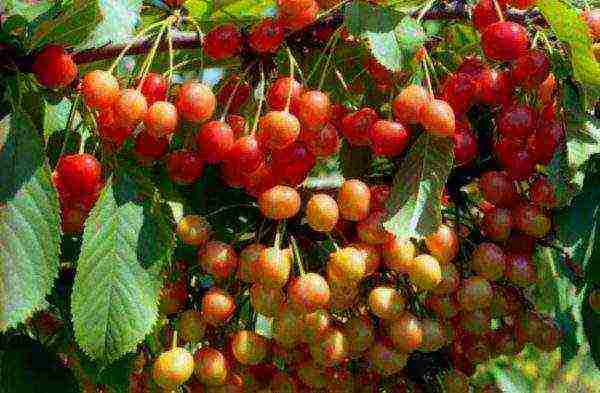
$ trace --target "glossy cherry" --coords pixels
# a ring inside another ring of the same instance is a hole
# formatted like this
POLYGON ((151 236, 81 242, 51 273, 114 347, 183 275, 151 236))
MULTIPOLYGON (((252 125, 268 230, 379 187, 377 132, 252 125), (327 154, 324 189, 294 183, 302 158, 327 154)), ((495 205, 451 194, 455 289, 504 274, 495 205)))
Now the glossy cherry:
POLYGON ((513 105, 503 109, 498 118, 498 129, 499 133, 506 137, 511 139, 524 138, 531 134, 535 129, 537 125, 537 114, 531 107, 524 105, 513 105))
POLYGON ((451 106, 445 101, 437 99, 434 99, 423 105, 419 112, 419 120, 427 132, 431 133, 433 135, 443 137, 452 137, 455 132, 455 115, 451 106))
POLYGON ((505 172, 490 171, 484 173, 479 180, 479 185, 485 199, 495 205, 500 206, 512 206, 519 200, 516 187, 514 183, 505 172))
POLYGON ((214 60, 223 60, 237 55, 241 50, 243 43, 243 38, 241 33, 235 24, 231 23, 226 23, 215 27, 206 34, 203 41, 203 49, 206 55, 214 60))
POLYGON ((201 83, 193 81, 187 81, 182 85, 177 98, 176 105, 179 114, 183 119, 193 123, 202 123, 213 115, 216 105, 216 99, 211 89, 207 86, 201 83))
POLYGON ((482 103, 493 106, 502 106, 507 104, 512 100, 513 88, 513 83, 508 71, 498 70, 485 67, 477 77, 477 79, 479 86, 479 99, 482 103))
POLYGON ((260 195, 258 202, 261 213, 268 218, 278 220, 292 217, 298 213, 301 201, 298 192, 293 188, 286 186, 279 185, 271 188, 260 195))
POLYGON ((315 157, 305 145, 297 142, 285 148, 273 151, 271 158, 271 163, 275 177, 281 182, 285 184, 295 186, 300 184, 304 181, 315 164, 315 157))
POLYGON ((258 169, 264 161, 264 154, 257 140, 253 135, 241 137, 235 141, 230 150, 227 160, 228 165, 243 173, 251 173, 258 169))
POLYGON ((271 111, 260 118, 257 135, 257 139, 263 148, 275 150, 283 149, 291 145, 297 139, 300 132, 300 124, 297 118, 289 112, 283 111, 271 111))
POLYGON ((456 123, 456 130, 453 137, 454 141, 454 149, 453 147, 455 165, 459 166, 468 164, 476 158, 478 154, 478 143, 475 135, 468 124, 465 124, 465 121, 461 121, 456 123))
POLYGON ((268 88, 266 99, 267 104, 271 110, 283 111, 285 108, 287 103, 288 95, 290 95, 290 112, 294 113, 298 113, 298 100, 304 89, 301 83, 290 77, 280 77, 268 88))
POLYGON ((178 124, 178 113, 176 107, 171 103, 163 101, 155 101, 148 109, 143 119, 146 132, 147 132, 156 138, 164 137, 175 132, 178 124))
POLYGON ((488 26, 484 31, 481 37, 481 42, 482 48, 485 54, 489 59, 497 61, 512 61, 525 54, 529 46, 529 36, 527 30, 521 25, 517 23, 508 21, 499 21, 488 26))
POLYGON ((456 73, 447 77, 441 89, 441 98, 449 104, 456 114, 462 114, 469 110, 470 108, 475 102, 479 94, 478 92, 479 86, 476 80, 468 74, 456 73))
POLYGON ((341 144, 340 136, 337 129, 331 124, 327 124, 319 131, 318 131, 314 137, 306 142, 307 149, 317 157, 326 157, 334 155, 339 151, 341 144))
POLYGON ((498 160, 505 169, 509 177, 515 180, 523 180, 529 177, 534 172, 535 166, 535 157, 527 148, 527 147, 513 140, 507 138, 503 138, 495 145, 495 150, 498 160))
POLYGON ((519 85, 531 90, 540 86, 548 77, 550 73, 550 61, 544 52, 537 50, 529 50, 527 53, 517 58, 513 65, 511 75, 515 84, 519 85))
POLYGON ((408 144, 410 137, 410 131, 400 124, 401 123, 385 120, 378 120, 372 124, 369 130, 369 134, 371 142, 371 147, 375 154, 390 157, 396 156, 402 153, 408 144))
MULTIPOLYGON (((479 32, 484 32, 487 27, 492 24, 500 21, 496 8, 494 4, 494 0, 480 0, 473 9, 472 14, 472 20, 474 25, 479 32)), ((502 2, 498 2, 502 10, 506 10, 502 2)))
POLYGON ((145 159, 152 161, 156 160, 162 157, 167 153, 168 149, 169 142, 167 138, 156 138, 145 131, 141 131, 135 138, 135 142, 134 151, 140 158, 145 159))
POLYGON ((222 108, 225 108, 229 102, 228 113, 237 113, 244 104, 248 101, 251 90, 249 83, 245 81, 241 81, 239 76, 232 76, 226 80, 220 89, 217 97, 217 101, 222 108))
POLYGON ((323 92, 315 90, 303 92, 298 99, 298 118, 303 125, 310 129, 318 129, 324 126, 329 121, 331 116, 330 109, 331 106, 329 96, 323 92))
POLYGON ((404 125, 412 125, 420 122, 420 109, 432 99, 425 88, 419 85, 410 85, 403 89, 395 98, 392 103, 392 108, 394 116, 398 121, 404 125))
POLYGON ((361 221, 367 217, 370 209, 370 189, 366 184, 359 180, 352 179, 344 182, 341 186, 338 193, 337 201, 340 211, 340 216, 346 220, 355 221, 361 221))
POLYGON ((32 70, 40 84, 48 88, 54 89, 67 87, 74 81, 78 74, 78 69, 70 54, 66 53, 63 47, 59 45, 48 45, 36 56, 34 64, 32 66, 32 70))
POLYGON ((86 105, 91 108, 101 110, 109 108, 117 98, 119 94, 119 84, 117 80, 112 74, 107 71, 99 70, 95 70, 86 74, 82 80, 81 85, 81 89, 86 105))
POLYGON ((260 53, 272 53, 276 51, 284 40, 284 27, 279 20, 272 18, 266 18, 251 28, 248 40, 251 48, 260 53))
POLYGON ((95 157, 89 154, 75 154, 60 157, 53 178, 56 186, 60 193, 66 196, 62 199, 78 200, 86 196, 97 193, 102 184, 102 169, 101 165, 95 157))
POLYGON ((193 183, 202 175, 204 164, 200 156, 196 152, 188 150, 179 150, 171 153, 167 158, 166 164, 168 173, 171 180, 179 184, 185 185, 193 183))
POLYGON ((168 88, 168 83, 167 79, 163 75, 151 72, 146 75, 143 80, 141 84, 140 91, 146 98, 148 105, 151 106, 154 102, 159 101, 166 101, 168 88))
POLYGON ((218 120, 214 120, 208 122, 203 125, 195 136, 195 140, 198 153, 202 159, 211 164, 219 163, 229 157, 234 144, 234 133, 230 126, 225 122, 218 120))
POLYGON ((350 144, 360 146, 365 145, 369 145, 371 141, 369 131, 372 125, 377 121, 378 117, 377 113, 371 108, 366 107, 357 111, 345 115, 341 121, 341 132, 350 144))

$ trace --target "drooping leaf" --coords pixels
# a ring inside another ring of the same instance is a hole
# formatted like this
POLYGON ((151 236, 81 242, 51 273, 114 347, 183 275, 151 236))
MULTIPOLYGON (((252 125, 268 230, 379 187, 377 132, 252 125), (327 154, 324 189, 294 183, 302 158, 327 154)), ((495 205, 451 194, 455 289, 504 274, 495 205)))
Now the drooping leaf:
POLYGON ((435 231, 441 223, 441 200, 443 189, 453 164, 453 143, 451 138, 440 138, 424 132, 418 138, 399 168, 395 177, 389 199, 387 203, 388 218, 384 225, 386 229, 399 237, 413 237, 418 239, 435 231))
POLYGON ((96 47, 100 47, 107 44, 119 44, 125 42, 133 36, 134 31, 140 20, 140 13, 142 0, 99 0, 100 11, 103 16, 102 20, 96 27, 87 40, 76 47, 80 50, 96 47))
POLYGON ((159 272, 170 257, 173 247, 173 234, 167 218, 163 216, 168 210, 152 204, 150 198, 142 198, 139 187, 128 173, 118 173, 108 181, 86 223, 83 239, 83 243, 72 295, 72 309, 75 337, 81 348, 93 359, 103 363, 114 361, 133 349, 151 330, 156 320, 158 296, 161 284, 159 272))
POLYGON ((582 178, 582 174, 578 173, 582 167, 593 154, 600 153, 600 122, 587 114, 580 117, 570 116, 567 122, 566 140, 567 152, 567 162, 572 173, 576 175, 574 182, 581 182, 582 178))
POLYGON ((567 3, 560 0, 539 0, 536 4, 560 40, 568 44, 570 48, 572 65, 575 78, 580 82, 595 85, 600 85, 600 65, 595 58, 592 47, 592 43, 587 25, 580 15, 578 11, 567 3))
POLYGON ((48 43, 61 44, 68 46, 72 46, 77 45, 88 38, 102 20, 102 13, 99 4, 99 0, 72 0, 63 4, 63 10, 57 17, 40 23, 33 32, 29 45, 33 49, 39 48, 48 43))
POLYGON ((43 144, 32 119, 21 107, 14 104, 14 112, 0 122, 0 208, 0 331, 11 328, 24 321, 36 311, 44 306, 46 296, 50 291, 59 269, 60 225, 58 199, 50 179, 50 170, 44 161, 43 144))

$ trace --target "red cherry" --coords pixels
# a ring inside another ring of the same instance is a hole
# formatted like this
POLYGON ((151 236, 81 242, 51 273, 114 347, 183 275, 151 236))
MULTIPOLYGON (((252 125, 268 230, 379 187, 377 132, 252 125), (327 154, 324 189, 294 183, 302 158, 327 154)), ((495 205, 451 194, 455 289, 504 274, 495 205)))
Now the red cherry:
POLYGON ((244 185, 245 176, 243 172, 240 171, 233 165, 228 161, 225 161, 221 166, 221 173, 223 180, 229 187, 236 188, 242 188, 244 185))
POLYGON ((271 85, 267 93, 266 101, 270 109, 273 110, 283 111, 286 105, 288 96, 291 92, 290 108, 290 112, 294 113, 298 113, 298 100, 303 91, 303 85, 290 77, 280 77, 271 85), (290 91, 290 81, 292 86, 290 91))
POLYGON ((419 119, 426 131, 433 135, 441 137, 452 137, 455 132, 455 115, 453 109, 447 102, 438 99, 434 99, 423 105, 419 112, 419 119))
POLYGON ((519 57, 515 62, 512 69, 512 78, 515 84, 519 85, 531 90, 540 86, 548 77, 550 73, 550 62, 545 53, 539 50, 531 50, 519 57))
MULTIPOLYGON (((499 21, 500 20, 493 0, 480 0, 473 9, 472 14, 472 21, 474 25, 479 32, 484 32, 486 28, 490 25, 499 21)), ((501 10, 504 11, 506 9, 504 5, 500 4, 501 10)))
POLYGON ((431 101, 431 97, 426 89, 419 85, 410 85, 403 89, 395 98, 392 103, 392 108, 394 116, 399 122, 405 125, 411 125, 419 123, 420 119, 419 115, 421 108, 431 101))
POLYGON ((234 114, 232 115, 227 115, 225 121, 231 128, 234 134, 235 139, 239 138, 245 133, 246 129, 246 120, 243 116, 234 114))
POLYGON ((203 270, 212 275, 218 279, 226 279, 234 273, 238 265, 238 258, 234 249, 228 244, 218 241, 209 241, 204 247, 199 250, 198 255, 198 261, 203 270))
POLYGON ((306 142, 307 147, 316 157, 326 157, 334 155, 339 151, 341 142, 337 129, 331 124, 326 124, 321 130, 316 133, 315 137, 307 141, 306 142))
POLYGON ((506 245, 505 249, 506 253, 519 254, 530 254, 534 251, 536 244, 536 239, 528 235, 520 233, 511 233, 506 245))
POLYGON ((540 176, 534 182, 530 187, 529 192, 529 196, 532 203, 540 207, 545 208, 551 208, 555 207, 557 203, 556 199, 556 195, 554 186, 549 182, 547 178, 540 176))
POLYGON ((112 74, 107 71, 99 70, 94 70, 85 75, 81 83, 81 89, 86 105, 91 108, 101 110, 109 108, 117 98, 119 95, 119 84, 116 78, 112 74))
POLYGON ((505 169, 510 178, 517 180, 523 180, 529 177, 534 172, 535 166, 535 157, 528 151, 526 147, 514 141, 507 138, 502 138, 495 147, 495 149, 498 160, 505 169))
POLYGON ((478 76, 477 78, 479 86, 479 98, 482 103, 493 106, 500 105, 506 105, 512 100, 513 85, 508 72, 488 68, 484 68, 478 76))
POLYGON ((179 150, 174 152, 173 152, 168 156, 166 164, 168 173, 171 180, 176 183, 185 185, 193 183, 202 175, 204 163, 202 161, 200 157, 196 152, 188 150, 179 150))
POLYGON ((238 54, 241 50, 243 42, 243 37, 237 26, 232 23, 225 23, 214 28, 206 34, 203 47, 205 54, 214 60, 218 61, 232 57, 238 54))
POLYGON ((509 237, 513 224, 512 216, 510 210, 503 208, 492 208, 490 211, 486 212, 483 220, 482 227, 487 237, 494 241, 504 241, 509 237))
POLYGON ((255 197, 257 197, 266 191, 277 185, 277 180, 273 172, 272 167, 269 163, 263 163, 258 169, 250 173, 246 174, 244 181, 244 188, 246 189, 247 193, 255 197))
POLYGON ((522 26, 516 23, 507 21, 502 21, 491 24, 487 27, 483 33, 481 39, 482 48, 485 54, 489 59, 499 61, 512 61, 525 54, 529 46, 529 38, 527 30, 522 26))
POLYGON ((242 106, 247 102, 250 95, 251 88, 249 84, 244 81, 240 82, 240 76, 232 76, 223 84, 217 96, 217 101, 221 107, 225 108, 230 99, 231 101, 227 111, 230 113, 237 113, 242 106))
POLYGON ((257 139, 262 147, 274 150, 283 149, 291 145, 297 139, 300 132, 300 125, 298 120, 295 116, 288 112, 282 111, 271 111, 260 118, 257 135, 257 139))
POLYGON ((134 150, 137 155, 144 159, 156 160, 159 159, 165 155, 168 149, 169 142, 167 138, 156 138, 145 131, 141 131, 136 137, 134 150))
POLYGON ((115 150, 121 147, 123 143, 133 132, 134 128, 130 126, 126 126, 124 127, 117 124, 112 108, 108 108, 99 112, 96 120, 98 129, 98 133, 102 139, 102 141, 110 146, 115 150))
POLYGON ((292 31, 296 31, 301 29, 312 24, 316 21, 318 14, 320 10, 319 5, 316 1, 312 1, 309 7, 299 13, 290 13, 282 12, 280 16, 280 20, 283 25, 288 29, 292 31))
POLYGON ((590 36, 595 40, 600 39, 600 9, 591 9, 582 13, 582 18, 584 19, 588 26, 590 36))
POLYGON ((369 134, 371 142, 371 146, 375 154, 390 157, 396 156, 402 153, 408 144, 410 138, 410 134, 409 130, 403 127, 401 123, 385 120, 378 120, 372 124, 369 130, 369 134))
POLYGON ((89 154, 74 154, 60 157, 56 169, 56 180, 60 185, 60 189, 66 193, 69 199, 79 199, 97 192, 102 183, 102 169, 101 165, 95 157, 89 154))
POLYGON ((145 131, 157 138, 166 136, 175 132, 178 124, 178 115, 176 107, 171 103, 164 101, 155 101, 148 109, 144 118, 145 131))
POLYGON ((309 151, 305 145, 297 142, 284 149, 273 151, 271 158, 271 164, 275 177, 281 182, 288 185, 294 186, 298 185, 304 181, 308 174, 315 164, 315 156, 309 151))
POLYGON ((509 281, 520 287, 526 287, 534 283, 537 279, 537 275, 534 263, 528 255, 509 255, 507 258, 507 269, 505 274, 509 281))
POLYGON ((507 2, 512 6, 512 7, 523 10, 531 7, 535 5, 536 1, 537 0, 511 0, 507 2))
POLYGON ((311 6, 314 0, 278 0, 277 3, 280 12, 285 13, 291 15, 296 14, 300 14, 311 6))
POLYGON ((73 206, 67 205, 61 207, 61 221, 62 231, 66 234, 77 234, 83 232, 85 220, 86 220, 89 214, 89 210, 78 206, 73 206))
POLYGON ((216 98, 209 87, 201 83, 193 81, 187 81, 182 85, 177 98, 176 105, 179 115, 186 120, 195 123, 202 123, 213 115, 216 105, 216 98))
POLYGON ((337 103, 335 103, 331 105, 330 112, 331 117, 330 119, 330 123, 336 127, 338 129, 342 128, 341 127, 341 123, 343 118, 348 112, 347 108, 341 104, 337 103))
POLYGON ((478 145, 476 136, 472 131, 466 120, 457 122, 456 127, 456 131, 453 137, 454 139, 454 151, 455 165, 459 166, 464 165, 474 160, 478 153, 478 145))
POLYGON ((531 107, 524 105, 513 105, 502 110, 498 120, 498 130, 501 135, 508 138, 525 138, 535 130, 537 123, 537 114, 531 107))
POLYGON ((490 171, 483 174, 480 179, 479 184, 485 200, 497 206, 504 207, 509 207, 515 204, 520 199, 514 183, 505 172, 490 171))
POLYGON ((470 108, 475 102, 478 95, 478 90, 479 86, 474 78, 466 74, 457 73, 448 76, 442 87, 441 98, 447 102, 452 108, 456 114, 462 114, 469 110, 470 108))
POLYGON ((36 57, 32 69, 39 83, 45 87, 53 89, 66 87, 74 81, 78 74, 78 69, 70 54, 66 53, 63 47, 58 45, 51 45, 45 47, 36 57))
POLYGON ((548 123, 542 124, 528 140, 528 150, 536 162, 543 164, 548 164, 552 159, 559 146, 564 142, 564 130, 561 123, 558 121, 553 121, 548 123))
POLYGON ((341 132, 350 144, 359 146, 368 145, 370 144, 370 138, 369 131, 372 125, 377 121, 378 117, 377 113, 371 108, 366 107, 354 112, 350 113, 344 116, 341 121, 341 132))
POLYGON ((514 227, 521 232, 526 234, 535 238, 541 238, 547 235, 551 229, 551 219, 545 214, 544 214, 540 208, 530 203, 523 202, 512 208, 512 211, 514 227))
POLYGON ((207 163, 214 164, 222 161, 228 157, 234 143, 234 134, 230 126, 222 121, 214 120, 204 124, 195 136, 195 139, 198 153, 207 163))
POLYGON ((141 92, 146 98, 148 105, 152 105, 155 101, 166 101, 167 94, 168 88, 168 83, 167 79, 163 76, 159 74, 155 73, 148 73, 144 78, 141 84, 141 92))
POLYGON ((318 129, 324 126, 329 120, 331 115, 330 112, 330 101, 327 94, 316 90, 303 92, 298 99, 298 120, 305 126, 310 129, 318 129))
POLYGON ((250 173, 258 169, 265 159, 264 154, 258 143, 257 139, 252 135, 244 136, 236 140, 229 151, 229 155, 227 159, 228 164, 233 168, 243 173, 250 173))
POLYGON ((249 36, 249 44, 251 48, 260 53, 275 53, 283 41, 284 37, 284 27, 279 20, 272 18, 266 18, 253 27, 249 36))
POLYGON ((474 56, 467 56, 459 66, 456 72, 458 74, 466 74, 474 78, 475 78, 486 68, 485 64, 481 58, 474 56))
POLYGON ((387 202, 389 198, 391 191, 391 186, 384 184, 379 185, 374 185, 370 187, 371 203, 371 209, 384 209, 387 202))
POLYGON ((139 122, 143 120, 148 110, 146 98, 142 95, 140 91, 133 89, 123 89, 113 104, 113 108, 115 120, 115 123, 123 127, 136 126, 139 122))

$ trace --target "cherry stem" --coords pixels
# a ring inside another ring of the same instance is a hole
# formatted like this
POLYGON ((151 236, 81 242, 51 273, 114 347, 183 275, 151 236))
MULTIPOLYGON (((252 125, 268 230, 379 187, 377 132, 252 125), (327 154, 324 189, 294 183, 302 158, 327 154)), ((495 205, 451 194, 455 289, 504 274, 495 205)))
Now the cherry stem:
POLYGON ((259 207, 255 204, 235 204, 233 205, 225 206, 209 213, 203 216, 205 217, 205 218, 214 216, 226 211, 233 209, 242 208, 257 208, 259 207))
POLYGON ((225 121, 229 109, 237 92, 247 73, 250 69, 255 63, 253 63, 245 69, 241 75, 240 75, 239 79, 235 85, 233 90, 229 97, 228 98, 226 105, 220 118, 220 121, 225 121))
POLYGON ((170 349, 174 349, 177 348, 178 340, 178 331, 176 330, 174 330, 172 340, 172 348, 170 349))
POLYGON ((163 22, 162 26, 157 37, 142 66, 141 71, 139 82, 136 90, 140 90, 145 78, 150 70, 153 61, 165 30, 170 27, 173 20, 173 15, 163 22))
POLYGON ((305 83, 308 84, 318 69, 321 63, 332 44, 333 44, 334 38, 336 38, 338 31, 336 31, 330 38, 327 43, 321 54, 314 65, 306 79, 305 83))
POLYGON ((263 102, 265 98, 265 79, 263 67, 263 63, 260 63, 260 82, 257 88, 260 88, 259 100, 256 114, 254 123, 251 131, 251 135, 255 134, 258 127, 259 120, 262 110, 263 102))
POLYGON ((335 50, 335 48, 339 39, 339 32, 337 32, 333 34, 335 38, 331 47, 329 50, 329 54, 328 54, 327 58, 318 86, 317 90, 321 90, 322 87, 325 80, 326 75, 327 75, 332 56, 335 50))
POLYGON ((423 69, 425 73, 427 88, 431 99, 435 98, 434 97, 434 95, 431 80, 428 67, 425 58, 422 61, 423 69))
POLYGON ((504 15, 500 6, 497 0, 493 0, 494 6, 496 10, 496 12, 500 21, 504 22, 505 20, 504 15))
POLYGON ((295 239, 293 236, 290 236, 290 241, 292 248, 294 260, 296 262, 299 272, 300 276, 306 275, 305 270, 303 264, 302 259, 299 248, 295 239))
POLYGON ((277 250, 281 249, 282 240, 285 230, 286 224, 286 220, 284 219, 285 220, 280 220, 277 227, 274 242, 274 246, 277 250))
POLYGON ((165 24, 165 21, 163 20, 150 25, 146 28, 142 30, 132 39, 130 43, 123 48, 108 70, 108 72, 112 73, 116 67, 125 55, 133 46, 133 45, 137 43, 140 38, 152 30, 165 24))
POLYGON ((332 233, 329 233, 327 234, 329 239, 332 243, 337 252, 338 250, 339 252, 340 248, 335 240, 331 234, 332 233))
POLYGON ((169 27, 167 31, 167 35, 169 55, 169 60, 168 81, 168 85, 170 86, 172 82, 172 78, 174 69, 174 56, 173 43, 171 27, 169 24, 169 27))
POLYGON ((284 111, 289 113, 289 109, 291 104, 291 99, 294 82, 294 70, 295 72, 294 65, 295 61, 294 63, 293 57, 291 51, 289 47, 286 47, 289 59, 290 67, 290 80, 287 97, 286 99, 286 103, 284 111))

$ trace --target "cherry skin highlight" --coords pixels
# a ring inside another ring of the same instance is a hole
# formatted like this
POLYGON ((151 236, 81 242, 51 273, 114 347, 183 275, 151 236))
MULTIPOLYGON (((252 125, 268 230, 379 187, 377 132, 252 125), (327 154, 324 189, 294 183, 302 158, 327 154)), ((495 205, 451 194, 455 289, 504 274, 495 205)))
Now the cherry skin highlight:
POLYGON ((280 21, 272 18, 266 18, 253 27, 249 36, 249 44, 251 48, 260 53, 275 53, 284 39, 284 28, 280 21))
POLYGON ((166 101, 168 88, 168 84, 167 79, 163 76, 159 74, 155 73, 148 73, 144 78, 141 84, 140 91, 145 97, 149 106, 151 106, 154 102, 159 101, 166 101))
POLYGON ((420 117, 419 113, 421 108, 431 101, 431 98, 426 89, 419 85, 410 85, 401 91, 392 102, 392 108, 394 116, 402 125, 412 125, 420 122, 420 117))
POLYGON ((529 38, 527 30, 522 26, 516 23, 507 21, 499 21, 488 26, 484 31, 481 37, 481 42, 482 48, 485 54, 489 59, 497 61, 512 61, 525 54, 529 46, 529 38))
POLYGON ((349 113, 342 118, 340 130, 349 143, 353 145, 360 146, 369 145, 371 141, 369 131, 372 126, 378 119, 377 113, 372 108, 365 107, 355 112, 349 113))
POLYGON ((178 124, 178 115, 177 110, 173 104, 163 101, 155 101, 148 109, 145 115, 144 120, 145 129, 149 134, 158 139, 159 138, 164 137, 175 132, 178 124))
POLYGON ((318 129, 324 126, 329 120, 331 116, 330 109, 331 106, 329 98, 327 94, 320 91, 313 90, 302 93, 298 99, 298 118, 301 123, 310 129, 318 129))

